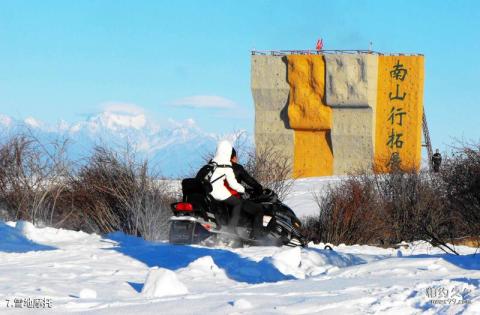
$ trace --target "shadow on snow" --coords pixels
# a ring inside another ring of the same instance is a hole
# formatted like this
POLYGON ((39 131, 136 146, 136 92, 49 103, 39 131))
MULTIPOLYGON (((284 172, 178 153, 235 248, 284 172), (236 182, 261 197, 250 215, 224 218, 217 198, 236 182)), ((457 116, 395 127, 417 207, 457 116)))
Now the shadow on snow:
POLYGON ((0 252, 13 253, 24 253, 32 251, 39 251, 52 250, 56 249, 55 247, 39 244, 32 241, 27 238, 18 230, 0 221, 0 252))
MULTIPOLYGON (((176 245, 165 243, 159 243, 149 242, 137 237, 126 235, 120 232, 106 234, 106 238, 118 242, 118 245, 112 249, 131 257, 144 263, 150 267, 156 266, 172 270, 176 270, 187 266, 192 262, 199 258, 206 256, 211 256, 217 266, 225 270, 228 277, 239 282, 245 282, 251 284, 255 284, 267 282, 275 282, 296 279, 295 277, 282 274, 271 262, 271 258, 265 258, 258 262, 249 259, 227 250, 201 247, 182 245, 176 245)), ((138 286, 132 286, 138 291, 142 289, 138 286)))
POLYGON ((451 254, 444 253, 446 254, 439 254, 431 255, 423 254, 417 255, 403 256, 403 258, 409 258, 413 259, 418 258, 440 258, 444 260, 457 267, 467 270, 480 270, 480 254, 457 255, 451 254))

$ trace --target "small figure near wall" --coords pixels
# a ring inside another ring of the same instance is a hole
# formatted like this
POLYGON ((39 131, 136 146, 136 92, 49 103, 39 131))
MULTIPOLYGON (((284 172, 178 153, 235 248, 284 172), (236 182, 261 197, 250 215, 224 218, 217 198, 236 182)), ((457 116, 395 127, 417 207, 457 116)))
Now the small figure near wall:
POLYGON ((437 148, 435 154, 433 154, 432 159, 433 169, 435 173, 439 172, 442 160, 442 158, 441 154, 440 154, 438 149, 437 148))

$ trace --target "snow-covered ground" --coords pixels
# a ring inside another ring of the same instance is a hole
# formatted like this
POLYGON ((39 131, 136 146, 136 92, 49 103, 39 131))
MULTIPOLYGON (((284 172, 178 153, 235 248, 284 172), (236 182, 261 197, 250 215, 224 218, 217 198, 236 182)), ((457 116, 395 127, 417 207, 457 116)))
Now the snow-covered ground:
POLYGON ((317 197, 321 197, 330 186, 334 186, 347 176, 331 176, 329 177, 319 177, 298 179, 294 181, 292 188, 284 201, 297 215, 299 217, 309 216, 318 214, 319 208, 315 199, 317 197))
POLYGON ((368 246, 338 246, 332 251, 324 250, 322 245, 300 248, 253 247, 238 249, 183 246, 149 242, 119 233, 104 236, 51 228, 36 228, 28 223, 0 222, 0 314, 32 313, 27 302, 45 298, 53 307, 47 313, 118 314, 343 314, 387 313, 391 314, 444 313, 480 314, 480 256, 473 256, 474 249, 463 247, 456 248, 465 255, 459 257, 448 255, 423 243, 408 244, 398 249, 386 249, 368 246), (461 304, 450 305, 437 303, 455 303, 461 304))

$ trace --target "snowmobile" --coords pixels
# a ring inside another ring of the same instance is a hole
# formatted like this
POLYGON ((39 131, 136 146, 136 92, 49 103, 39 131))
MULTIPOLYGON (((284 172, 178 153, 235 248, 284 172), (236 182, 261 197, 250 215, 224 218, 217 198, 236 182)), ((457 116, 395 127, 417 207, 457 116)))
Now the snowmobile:
POLYGON ((183 201, 170 204, 173 215, 169 221, 169 242, 175 244, 201 244, 211 241, 225 240, 234 242, 238 246, 248 245, 259 246, 307 246, 308 241, 300 232, 301 222, 290 208, 281 202, 275 192, 266 188, 261 194, 256 195, 251 191, 247 191, 245 198, 261 205, 264 211, 263 222, 263 238, 254 238, 250 237, 252 230, 252 218, 243 213, 234 232, 229 230, 227 225, 231 216, 231 209, 225 204, 216 200, 208 194, 200 181, 194 178, 182 180, 183 201))

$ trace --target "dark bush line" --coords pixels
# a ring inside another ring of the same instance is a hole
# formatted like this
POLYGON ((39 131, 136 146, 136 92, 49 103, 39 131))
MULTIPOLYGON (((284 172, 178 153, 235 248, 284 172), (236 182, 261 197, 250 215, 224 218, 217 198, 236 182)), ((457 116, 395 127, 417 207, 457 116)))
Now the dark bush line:
POLYGON ((445 161, 440 173, 395 171, 389 174, 378 174, 355 176, 350 176, 338 185, 329 188, 328 193, 315 197, 320 210, 317 216, 310 217, 305 220, 304 231, 312 240, 330 243, 392 245, 405 241, 424 240, 449 252, 457 253, 450 244, 463 237, 480 235, 480 145, 464 145, 445 161))
MULTIPOLYGON (((151 240, 165 238, 167 234, 167 222, 171 214, 169 205, 179 198, 180 192, 172 190, 167 181, 161 179, 160 174, 150 167, 147 160, 139 160, 133 151, 128 149, 117 151, 104 145, 98 145, 81 161, 69 161, 66 153, 70 144, 67 140, 56 140, 46 144, 42 143, 30 133, 15 135, 0 144, 0 217, 6 220, 26 220, 36 224, 103 234, 115 231, 121 231, 151 240)), ((281 153, 272 146, 256 151, 244 143, 237 142, 236 147, 247 170, 266 187, 274 189, 282 199, 288 194, 293 182, 289 178, 291 167, 287 158, 282 158, 281 153)))
MULTIPOLYGON (((66 139, 43 144, 30 134, 12 136, 0 145, 0 215, 7 220, 27 220, 36 224, 101 233, 106 233, 119 230, 148 239, 164 238, 167 232, 166 223, 170 215, 169 204, 178 197, 179 192, 173 191, 149 165, 147 161, 138 161, 134 152, 127 150, 120 153, 105 146, 97 146, 85 160, 78 162, 71 161, 65 156, 69 143, 66 139)), ((455 252, 448 244, 457 238, 480 235, 480 145, 462 145, 452 156, 446 158, 440 173, 416 172, 407 173, 398 171, 388 174, 350 176, 340 184, 330 188, 327 194, 315 197, 320 210, 318 215, 305 219, 304 230, 311 239, 331 243, 392 245, 404 241, 425 240, 448 251, 455 252)), ((243 152, 243 162, 248 171, 264 185, 278 192, 282 199, 290 192, 293 181, 288 179, 291 173, 291 164, 273 145, 260 148, 256 151, 237 144, 238 151, 243 152)))
POLYGON ((166 236, 166 221, 170 215, 169 204, 174 201, 175 194, 149 166, 147 161, 138 162, 134 152, 126 150, 120 154, 104 146, 96 146, 87 159, 76 164, 68 160, 65 154, 69 141, 56 141, 45 145, 29 134, 15 135, 0 146, 0 202, 5 208, 4 214, 6 220, 26 220, 38 225, 46 225, 90 232, 105 233, 121 230, 127 233, 141 236, 147 239, 157 239, 166 236))

